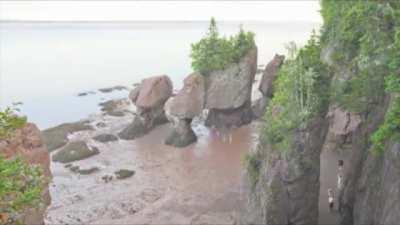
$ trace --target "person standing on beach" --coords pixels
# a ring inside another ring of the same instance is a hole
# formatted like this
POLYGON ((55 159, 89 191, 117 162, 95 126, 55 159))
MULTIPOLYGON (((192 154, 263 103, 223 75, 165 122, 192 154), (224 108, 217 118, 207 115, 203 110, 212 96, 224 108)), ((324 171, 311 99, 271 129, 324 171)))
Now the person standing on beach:
POLYGON ((337 183, 337 189, 340 190, 342 189, 343 185, 343 171, 344 161, 342 160, 338 160, 338 168, 337 183))
POLYGON ((328 189, 328 199, 329 207, 329 211, 332 212, 334 207, 334 194, 332 190, 333 189, 328 189))

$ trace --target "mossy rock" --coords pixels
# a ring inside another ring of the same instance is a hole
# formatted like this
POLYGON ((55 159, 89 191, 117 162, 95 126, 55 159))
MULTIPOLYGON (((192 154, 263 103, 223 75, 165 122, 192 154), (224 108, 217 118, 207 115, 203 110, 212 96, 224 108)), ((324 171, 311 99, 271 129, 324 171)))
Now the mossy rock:
POLYGON ((88 158, 95 155, 99 154, 99 150, 98 149, 93 147, 92 149, 89 148, 86 143, 82 141, 77 141, 79 142, 72 142, 68 144, 63 148, 53 155, 52 160, 55 162, 67 163, 84 159, 88 158))
POLYGON ((132 170, 122 169, 115 172, 115 174, 117 179, 125 179, 130 177, 134 175, 135 173, 136 172, 132 170))
POLYGON ((100 170, 98 167, 91 167, 87 169, 82 169, 78 166, 71 166, 70 169, 71 172, 78 173, 82 175, 89 175, 96 172, 100 170))
POLYGON ((126 114, 124 112, 119 109, 120 105, 126 100, 124 99, 117 99, 115 100, 110 100, 99 104, 101 107, 101 111, 105 113, 107 115, 118 117, 122 117, 126 114))
POLYGON ((87 121, 81 121, 83 122, 69 123, 61 124, 61 125, 51 128, 44 130, 42 133, 43 140, 47 147, 50 152, 62 147, 67 144, 68 140, 67 138, 68 134, 80 131, 89 130, 94 130, 91 126, 87 124, 87 121))
POLYGON ((117 135, 122 139, 127 140, 132 140, 143 136, 147 133, 149 132, 149 128, 146 127, 141 120, 137 117, 135 117, 133 122, 130 124, 117 135))
POLYGON ((110 134, 102 134, 98 135, 92 138, 95 140, 102 143, 106 143, 111 142, 118 141, 118 137, 114 135, 110 134))

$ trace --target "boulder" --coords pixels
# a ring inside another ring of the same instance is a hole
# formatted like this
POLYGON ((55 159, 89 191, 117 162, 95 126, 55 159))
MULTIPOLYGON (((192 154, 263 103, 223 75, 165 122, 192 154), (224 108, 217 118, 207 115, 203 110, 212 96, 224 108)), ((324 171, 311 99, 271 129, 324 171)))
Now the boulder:
POLYGON ((191 122, 193 118, 201 114, 203 109, 205 92, 204 91, 204 79, 202 75, 198 73, 195 73, 188 76, 184 81, 184 87, 173 97, 168 100, 165 105, 165 109, 168 120, 173 123, 173 128, 167 139, 165 140, 165 144, 170 145, 177 147, 184 147, 196 141, 197 137, 191 127, 191 122))
POLYGON ((205 104, 207 109, 214 109, 223 110, 239 108, 249 101, 251 97, 252 86, 257 67, 257 49, 254 48, 244 57, 237 63, 232 64, 224 70, 212 71, 206 78, 207 87, 206 94, 206 100, 205 104))
POLYGON ((147 78, 142 80, 141 84, 131 91, 129 95, 129 99, 136 105, 137 109, 137 116, 135 116, 134 121, 130 124, 124 129, 118 135, 121 139, 130 140, 140 137, 148 133, 155 127, 161 124, 168 122, 165 115, 164 108, 165 102, 171 97, 173 88, 172 82, 168 76, 164 75, 147 78))
POLYGON ((184 87, 173 97, 168 100, 165 105, 165 110, 167 114, 172 115, 181 119, 191 119, 196 116, 200 115, 203 109, 205 92, 204 89, 204 79, 202 75, 198 73, 194 73, 185 78, 184 83, 184 87))
POLYGON ((118 136, 122 139, 127 140, 131 140, 136 138, 141 137, 150 131, 146 126, 144 121, 139 116, 135 116, 135 117, 132 123, 130 124, 120 132, 119 132, 118 136))
POLYGON ((92 126, 88 124, 88 121, 78 121, 80 122, 62 124, 55 127, 44 130, 42 133, 43 140, 47 148, 50 152, 62 147, 67 144, 68 140, 68 136, 69 134, 81 131, 88 130, 93 130, 92 126))
POLYGON ((119 170, 113 173, 115 174, 117 179, 125 179, 130 177, 134 175, 135 173, 136 172, 132 170, 122 169, 120 170, 119 170))
POLYGON ((228 109, 224 110, 216 109, 210 109, 207 117, 205 123, 206 126, 211 127, 226 129, 228 129, 242 126, 251 122, 253 118, 253 114, 250 101, 247 101, 244 105, 238 108, 234 109, 228 109))
POLYGON ((137 86, 129 93, 129 99, 134 103, 135 103, 139 95, 140 91, 140 86, 141 85, 137 86))
POLYGON ((279 69, 283 63, 285 58, 285 56, 276 54, 272 60, 268 63, 263 73, 259 88, 260 92, 265 96, 269 98, 271 98, 273 94, 273 84, 277 76, 277 73, 279 69))
POLYGON ((94 147, 90 148, 89 147, 84 141, 78 141, 76 142, 72 142, 68 144, 53 155, 52 159, 54 162, 69 163, 75 161, 82 160, 98 154, 99 154, 99 150, 98 149, 94 147))
POLYGON ((206 76, 206 93, 205 108, 209 110, 208 117, 206 123, 207 126, 223 127, 228 127, 230 126, 237 127, 251 122, 252 117, 251 106, 251 99, 252 87, 257 68, 257 49, 254 48, 237 63, 232 64, 224 70, 214 71, 206 76))
POLYGON ((197 137, 191 127, 191 123, 192 119, 176 119, 173 123, 173 128, 171 132, 165 141, 165 144, 177 147, 185 147, 197 141, 197 137))
POLYGON ((144 79, 141 83, 140 88, 135 104, 136 106, 141 108, 148 109, 154 108, 165 103, 165 102, 172 94, 173 86, 171 81, 169 77, 165 75, 156 76, 144 79))
POLYGON ((45 186, 42 193, 42 200, 43 204, 38 205, 38 207, 26 210, 16 217, 22 218, 22 224, 33 225, 40 224, 44 224, 44 219, 46 208, 50 205, 51 199, 48 186, 51 179, 50 164, 50 160, 48 151, 42 139, 40 131, 37 126, 31 123, 27 123, 23 128, 17 130, 11 137, 6 140, 0 140, 0 153, 7 158, 11 158, 17 155, 20 155, 27 162, 41 167, 46 178, 45 186))

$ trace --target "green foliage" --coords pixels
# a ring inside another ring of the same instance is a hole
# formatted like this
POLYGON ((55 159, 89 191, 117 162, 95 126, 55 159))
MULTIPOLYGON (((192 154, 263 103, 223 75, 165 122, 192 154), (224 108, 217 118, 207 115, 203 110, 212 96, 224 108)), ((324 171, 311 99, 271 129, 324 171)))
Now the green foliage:
POLYGON ((220 37, 217 28, 216 23, 214 18, 212 18, 210 24, 208 31, 205 37, 200 40, 199 42, 192 44, 191 59, 192 57, 192 68, 197 71, 199 71, 204 74, 207 74, 212 71, 217 70, 225 69, 228 65, 232 63, 237 62, 251 49, 255 47, 254 37, 254 33, 250 32, 245 32, 241 27, 238 34, 227 39, 226 37, 220 37))
POLYGON ((25 117, 20 117, 14 114, 14 110, 10 109, 12 108, 8 108, 3 111, 0 111, 0 139, 4 138, 8 138, 15 130, 22 127, 26 124, 27 120, 25 117))
POLYGON ((42 171, 40 167, 28 165, 19 157, 11 159, 6 159, 0 155, 0 213, 6 213, 10 215, 20 212, 28 207, 34 207, 40 202, 44 179, 42 176, 42 171))
POLYGON ((320 53, 321 49, 318 37, 314 34, 308 42, 306 46, 299 50, 293 43, 288 46, 289 54, 288 58, 282 66, 278 73, 278 77, 274 84, 276 90, 273 99, 269 105, 265 116, 267 123, 264 127, 266 137, 271 144, 277 149, 283 150, 291 147, 291 132, 296 128, 300 129, 305 128, 309 119, 322 111, 327 104, 329 95, 326 91, 329 84, 329 76, 327 68, 320 60, 320 53))
POLYGON ((324 24, 322 37, 323 43, 328 44, 335 43, 334 62, 341 68, 347 68, 349 73, 357 75, 346 80, 338 81, 334 88, 334 100, 340 105, 353 112, 366 114, 384 99, 385 94, 391 94, 393 102, 385 116, 384 122, 371 137, 374 153, 382 152, 385 146, 385 142, 391 138, 399 136, 400 119, 400 105, 399 101, 400 77, 400 2, 388 0, 371 1, 363 0, 346 1, 322 0, 321 4, 322 8, 321 13, 324 19, 324 24))
POLYGON ((242 163, 246 168, 252 187, 255 187, 259 179, 261 166, 261 157, 256 153, 247 153, 243 159, 242 163))

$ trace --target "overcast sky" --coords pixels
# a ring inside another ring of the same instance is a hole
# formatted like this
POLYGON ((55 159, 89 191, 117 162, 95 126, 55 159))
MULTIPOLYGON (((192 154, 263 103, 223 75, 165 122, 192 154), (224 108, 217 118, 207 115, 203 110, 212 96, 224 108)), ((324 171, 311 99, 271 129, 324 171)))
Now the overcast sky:
POLYGON ((37 20, 70 21, 76 20, 93 21, 138 20, 208 20, 212 15, 218 20, 251 20, 274 21, 298 21, 321 22, 319 11, 319 1, 301 1, 297 0, 291 1, 201 1, 75 1, 6 1, 0 0, 0 20, 37 20))

